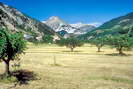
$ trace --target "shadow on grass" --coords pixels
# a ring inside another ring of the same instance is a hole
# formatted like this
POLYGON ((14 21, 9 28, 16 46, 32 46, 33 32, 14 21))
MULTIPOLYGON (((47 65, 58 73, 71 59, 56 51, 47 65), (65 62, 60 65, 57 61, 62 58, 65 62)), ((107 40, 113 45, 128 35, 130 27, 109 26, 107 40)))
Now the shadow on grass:
POLYGON ((110 76, 106 77, 108 76, 95 77, 94 76, 92 77, 87 78, 90 80, 103 80, 116 82, 120 82, 124 83, 133 84, 133 80, 126 79, 118 77, 108 77, 110 76))
POLYGON ((104 55, 113 56, 133 56, 130 54, 121 54, 117 53, 114 53, 110 54, 106 54, 104 55))
POLYGON ((21 84, 19 85, 24 84, 28 84, 28 81, 34 80, 38 79, 36 78, 36 74, 34 72, 27 70, 18 70, 16 71, 15 71, 11 73, 12 75, 12 76, 16 77, 17 81, 17 83, 21 84))
MULTIPOLYGON (((76 52, 84 52, 82 51, 73 51, 73 53, 76 52)), ((70 51, 60 51, 63 52, 72 52, 70 51)))
POLYGON ((63 65, 59 64, 51 64, 51 66, 61 67, 63 65))
POLYGON ((34 72, 26 70, 16 70, 18 71, 14 71, 9 74, 11 75, 6 76, 8 75, 2 74, 0 76, 0 82, 3 83, 7 83, 5 84, 9 83, 13 83, 14 85, 8 88, 11 89, 9 88, 14 88, 18 85, 28 84, 28 81, 35 80, 37 80, 37 76, 34 72))
POLYGON ((28 81, 35 80, 37 79, 36 75, 37 76, 34 72, 26 70, 16 70, 18 71, 14 71, 9 74, 11 75, 1 74, 0 77, 0 82, 5 83, 15 83, 16 82, 20 84, 28 84, 28 81))
POLYGON ((105 51, 96 51, 97 53, 101 53, 105 51))

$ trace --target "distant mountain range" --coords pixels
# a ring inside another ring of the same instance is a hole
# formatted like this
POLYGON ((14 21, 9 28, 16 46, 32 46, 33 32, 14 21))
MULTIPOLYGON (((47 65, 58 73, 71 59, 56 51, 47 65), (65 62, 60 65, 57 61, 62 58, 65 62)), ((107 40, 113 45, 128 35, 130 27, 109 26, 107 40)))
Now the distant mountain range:
POLYGON ((74 24, 69 24, 63 20, 56 16, 54 16, 50 17, 47 21, 41 21, 46 24, 50 27, 55 31, 61 33, 63 32, 64 35, 68 33, 68 34, 72 34, 79 35, 84 34, 96 28, 95 26, 87 24, 80 23, 74 24))
POLYGON ((74 24, 70 24, 56 16, 50 17, 48 20, 41 22, 35 19, 30 17, 14 8, 10 6, 6 5, 2 3, 0 3, 0 27, 6 28, 12 32, 20 32, 24 33, 24 37, 27 39, 40 40, 43 38, 41 37, 47 34, 47 35, 51 35, 57 39, 61 36, 60 35, 66 38, 72 35, 78 36, 78 38, 83 39, 88 39, 105 36, 106 35, 113 35, 122 34, 126 34, 128 33, 132 38, 133 36, 133 13, 130 13, 126 15, 115 18, 105 23, 99 27, 96 28, 94 25, 79 23, 74 24))
POLYGON ((55 31, 51 28, 45 24, 39 21, 28 16, 14 8, 10 6, 6 5, 2 3, 0 3, 0 27, 8 28, 11 32, 22 32, 24 33, 24 37, 27 39, 32 38, 35 40, 41 40, 43 35, 47 34, 51 35, 55 36, 53 35, 57 35, 55 31))
POLYGON ((79 38, 85 39, 89 39, 97 37, 101 37, 107 35, 112 35, 125 34, 129 34, 132 38, 133 36, 133 12, 128 14, 127 14, 123 16, 121 16, 117 18, 115 18, 105 23, 99 27, 91 31, 86 34, 80 36, 79 38))
POLYGON ((79 28, 73 32, 75 33, 73 34, 86 34, 86 33, 91 31, 95 29, 96 27, 93 25, 80 23, 75 23, 77 24, 71 24, 72 27, 79 28))

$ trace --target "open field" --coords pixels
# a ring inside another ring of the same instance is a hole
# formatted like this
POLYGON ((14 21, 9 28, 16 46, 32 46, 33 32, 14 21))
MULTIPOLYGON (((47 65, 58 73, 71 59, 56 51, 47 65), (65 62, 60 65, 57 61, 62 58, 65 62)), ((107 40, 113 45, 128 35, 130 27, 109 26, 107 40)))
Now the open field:
MULTIPOLYGON (((22 69, 25 69, 30 70, 37 74, 38 79, 37 80, 29 81, 29 85, 23 85, 19 86, 18 84, 15 88, 10 88, 13 89, 133 89, 133 51, 127 52, 126 53, 131 55, 129 56, 112 56, 108 54, 117 53, 115 50, 107 47, 105 47, 101 50, 104 51, 99 53, 96 52, 97 48, 86 45, 83 47, 77 48, 76 47, 75 52, 72 53, 68 51, 70 50, 64 47, 59 47, 55 45, 50 45, 52 46, 46 45, 39 45, 37 46, 30 44, 29 45, 25 55, 22 55, 21 66, 22 69), (59 65, 54 66, 54 59, 56 59, 56 63, 59 65)), ((13 84, 6 84, 0 83, 0 89, 6 89, 9 87, 13 86, 13 84)), ((4 70, 4 64, 0 63, 0 72, 2 73, 4 70)))

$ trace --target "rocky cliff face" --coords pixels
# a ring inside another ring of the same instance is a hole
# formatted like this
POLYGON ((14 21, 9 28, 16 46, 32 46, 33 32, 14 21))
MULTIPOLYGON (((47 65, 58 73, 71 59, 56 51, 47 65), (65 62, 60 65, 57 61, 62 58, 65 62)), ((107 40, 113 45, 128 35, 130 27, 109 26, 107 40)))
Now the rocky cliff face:
POLYGON ((22 32, 24 33, 24 37, 28 39, 31 38, 35 38, 37 40, 41 40, 42 36, 46 34, 53 35, 53 36, 58 34, 54 33, 56 32, 51 29, 53 28, 51 28, 45 24, 28 16, 26 15, 14 8, 9 6, 2 3, 0 3, 0 27, 8 28, 11 32, 22 32))

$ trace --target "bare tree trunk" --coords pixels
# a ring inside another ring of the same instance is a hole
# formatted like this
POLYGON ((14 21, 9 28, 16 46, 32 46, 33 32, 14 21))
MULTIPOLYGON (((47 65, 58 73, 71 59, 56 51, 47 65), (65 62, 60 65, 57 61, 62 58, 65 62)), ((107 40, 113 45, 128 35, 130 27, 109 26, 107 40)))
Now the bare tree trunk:
POLYGON ((5 65, 5 74, 10 75, 10 71, 9 64, 10 66, 10 61, 4 61, 5 65))
POLYGON ((98 51, 96 52, 101 52, 101 49, 100 51, 101 47, 98 47, 98 51))
POLYGON ((73 46, 72 48, 71 46, 71 52, 75 51, 74 50, 73 46))
POLYGON ((118 50, 120 55, 121 55, 125 54, 123 52, 123 47, 120 47, 118 50))

